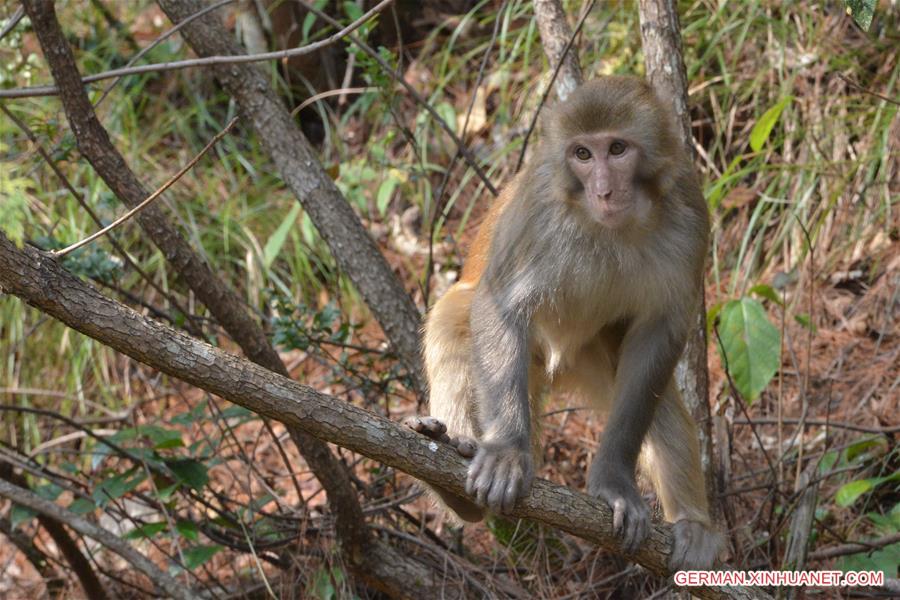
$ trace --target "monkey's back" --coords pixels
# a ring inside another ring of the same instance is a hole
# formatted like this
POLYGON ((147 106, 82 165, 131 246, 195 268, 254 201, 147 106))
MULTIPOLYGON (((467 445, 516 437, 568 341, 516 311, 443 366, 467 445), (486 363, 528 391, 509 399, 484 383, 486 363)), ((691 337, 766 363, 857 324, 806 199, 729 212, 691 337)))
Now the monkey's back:
POLYGON ((489 209, 479 227, 475 238, 466 257, 460 281, 473 286, 478 283, 487 265, 491 242, 500 217, 509 202, 516 192, 521 177, 517 176, 506 186, 502 190, 489 209))

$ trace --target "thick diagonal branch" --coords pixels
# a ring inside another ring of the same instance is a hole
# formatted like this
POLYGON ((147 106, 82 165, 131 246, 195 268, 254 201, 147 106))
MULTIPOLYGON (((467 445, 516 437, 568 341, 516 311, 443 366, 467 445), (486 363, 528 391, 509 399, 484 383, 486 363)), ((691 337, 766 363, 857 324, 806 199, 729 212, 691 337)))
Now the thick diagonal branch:
MULTIPOLYGON (((147 318, 110 299, 64 270, 53 258, 30 247, 21 250, 0 233, 0 290, 14 295, 81 332, 145 364, 261 414, 300 428, 319 439, 333 442, 463 496, 467 463, 448 445, 439 444, 385 418, 307 387, 147 318)), ((544 480, 537 480, 529 495, 519 501, 509 515, 537 520, 618 552, 612 529, 612 513, 602 501, 544 480)), ((647 541, 630 557, 661 577, 668 575, 666 565, 672 546, 671 526, 657 523, 647 541)), ((753 588, 692 588, 690 593, 705 598, 768 598, 764 592, 753 588)))

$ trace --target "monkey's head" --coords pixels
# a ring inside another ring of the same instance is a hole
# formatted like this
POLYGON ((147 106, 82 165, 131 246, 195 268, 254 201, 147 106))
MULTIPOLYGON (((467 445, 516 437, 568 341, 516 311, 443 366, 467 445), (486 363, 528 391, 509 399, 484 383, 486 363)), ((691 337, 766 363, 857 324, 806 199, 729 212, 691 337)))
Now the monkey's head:
POLYGON ((675 134, 671 116, 646 82, 636 77, 604 77, 584 84, 550 112, 544 122, 545 130, 541 153, 544 164, 554 164, 572 201, 591 219, 603 227, 617 229, 644 222, 651 218, 655 202, 664 201, 666 192, 671 188, 683 152, 675 134))

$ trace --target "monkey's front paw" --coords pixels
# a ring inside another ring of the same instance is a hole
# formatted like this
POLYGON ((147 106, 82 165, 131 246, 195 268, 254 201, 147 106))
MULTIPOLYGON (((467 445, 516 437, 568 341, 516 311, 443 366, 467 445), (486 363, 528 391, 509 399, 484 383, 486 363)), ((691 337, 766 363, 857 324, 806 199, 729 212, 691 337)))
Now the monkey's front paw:
POLYGON ((497 512, 510 510, 517 499, 529 490, 534 478, 533 460, 530 451, 517 443, 499 442, 481 443, 469 468, 466 486, 467 493, 476 497, 476 501, 479 505, 488 507, 493 511, 497 512))
POLYGON ((613 528, 614 534, 622 539, 623 550, 634 554, 649 534, 651 525, 649 510, 638 492, 633 479, 626 476, 618 476, 602 475, 592 479, 589 484, 588 489, 589 494, 605 501, 613 511, 613 528))
POLYGON ((674 539, 674 547, 668 563, 670 571, 689 570, 702 570, 709 569, 715 561, 723 545, 723 537, 709 525, 698 521, 683 519, 676 522, 673 527, 674 539))

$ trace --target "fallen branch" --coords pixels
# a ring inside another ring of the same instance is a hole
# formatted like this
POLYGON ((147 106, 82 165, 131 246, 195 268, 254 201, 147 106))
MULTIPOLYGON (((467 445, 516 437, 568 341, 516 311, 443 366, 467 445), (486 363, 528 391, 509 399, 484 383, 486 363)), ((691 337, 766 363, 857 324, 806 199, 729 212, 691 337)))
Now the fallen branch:
MULTIPOLYGON (((439 444, 385 418, 312 389, 147 318, 105 296, 61 267, 54 258, 31 247, 19 249, 4 235, 0 234, 0 290, 14 295, 81 332, 141 362, 255 412, 298 428, 321 440, 332 442, 404 471, 417 478, 464 496, 466 461, 447 445, 439 444)), ((616 552, 622 552, 612 532, 611 510, 600 499, 539 479, 527 496, 519 500, 509 516, 538 520, 616 552)), ((635 554, 624 554, 658 576, 668 576, 667 563, 673 541, 669 524, 655 524, 650 536, 635 554)), ((703 598, 768 598, 764 591, 754 588, 704 588, 691 588, 691 593, 703 598)))

